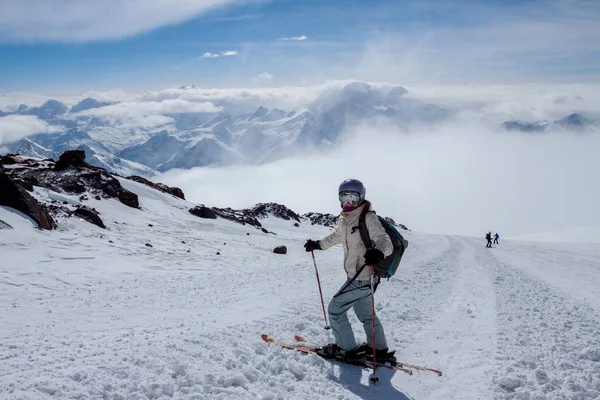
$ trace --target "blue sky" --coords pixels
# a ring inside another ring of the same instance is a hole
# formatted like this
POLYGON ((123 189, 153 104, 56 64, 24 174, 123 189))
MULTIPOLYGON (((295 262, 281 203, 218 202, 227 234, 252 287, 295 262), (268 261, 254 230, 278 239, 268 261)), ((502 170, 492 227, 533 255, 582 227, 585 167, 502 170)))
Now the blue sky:
POLYGON ((143 2, 117 0, 107 3, 94 0, 80 0, 76 3, 65 0, 0 0, 0 91, 76 94, 91 90, 149 90, 184 84, 215 87, 237 87, 315 84, 334 79, 384 80, 396 83, 506 83, 540 81, 563 82, 586 82, 600 80, 600 5, 588 0, 482 1, 302 0, 245 1, 229 0, 147 0, 143 2))

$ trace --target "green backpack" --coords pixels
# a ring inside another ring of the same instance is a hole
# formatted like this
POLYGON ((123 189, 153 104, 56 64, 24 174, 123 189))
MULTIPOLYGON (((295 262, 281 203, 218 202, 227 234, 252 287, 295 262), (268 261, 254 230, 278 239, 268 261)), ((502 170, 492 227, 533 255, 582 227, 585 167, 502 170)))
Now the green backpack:
MULTIPOLYGON (((377 216, 381 224, 390 238, 393 246, 393 252, 378 264, 374 266, 375 275, 381 278, 391 278, 396 272, 400 262, 405 251, 408 246, 408 241, 400 234, 396 228, 383 218, 381 216, 377 216)), ((368 249, 373 247, 366 224, 366 213, 362 213, 359 219, 359 231, 363 242, 368 249)))

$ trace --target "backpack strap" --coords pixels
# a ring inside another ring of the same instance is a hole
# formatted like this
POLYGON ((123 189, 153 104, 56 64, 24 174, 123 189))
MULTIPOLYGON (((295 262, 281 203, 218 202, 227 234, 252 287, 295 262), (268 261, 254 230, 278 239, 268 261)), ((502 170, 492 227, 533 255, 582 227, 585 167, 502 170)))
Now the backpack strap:
POLYGON ((361 213, 359 217, 359 225, 358 225, 361 238, 364 244, 367 249, 371 249, 373 246, 372 247, 372 242, 369 235, 368 229, 366 223, 366 215, 369 211, 368 207, 366 205, 365 208, 361 213))

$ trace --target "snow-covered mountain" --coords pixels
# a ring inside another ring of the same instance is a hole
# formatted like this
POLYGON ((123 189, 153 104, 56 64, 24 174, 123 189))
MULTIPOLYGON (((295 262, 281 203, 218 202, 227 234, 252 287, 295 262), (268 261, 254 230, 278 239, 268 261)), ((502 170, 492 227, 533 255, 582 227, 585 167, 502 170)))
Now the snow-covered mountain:
MULTIPOLYGON (((100 102, 91 98, 84 99, 70 109, 63 104, 51 99, 39 108, 20 107, 13 113, 35 115, 49 123, 63 128, 63 133, 52 135, 35 135, 28 138, 28 142, 9 145, 9 151, 33 156, 41 153, 27 152, 32 142, 58 154, 69 149, 92 149, 94 153, 87 156, 91 159, 97 154, 102 158, 114 157, 135 162, 156 171, 165 171, 172 168, 188 168, 199 166, 245 163, 263 163, 307 151, 323 151, 337 145, 345 129, 369 118, 385 118, 403 129, 416 122, 433 124, 446 119, 451 111, 406 96, 407 92, 403 87, 372 86, 366 83, 354 82, 340 88, 330 90, 304 106, 289 110, 277 108, 269 109, 259 104, 252 112, 246 112, 247 106, 237 106, 231 101, 216 102, 219 112, 176 112, 165 110, 161 115, 162 123, 152 126, 134 128, 127 124, 106 117, 108 110, 130 116, 123 103, 121 109, 109 109, 121 103, 100 102)), ((125 172, 113 167, 119 162, 102 166, 120 174, 125 172)))
MULTIPOLYGON (((600 395, 600 348, 598 342, 600 321, 599 244, 522 242, 501 240, 493 249, 485 249, 483 239, 402 231, 410 243, 396 276, 380 284, 374 296, 377 313, 384 326, 388 344, 402 363, 440 369, 443 376, 415 369, 413 375, 379 368, 377 385, 369 384, 370 371, 281 348, 261 340, 261 333, 292 344, 296 334, 313 343, 332 342, 331 330, 326 330, 319 292, 323 294, 325 305, 345 282, 342 246, 314 253, 321 285, 317 285, 314 262, 301 245, 309 238, 318 239, 332 232, 331 216, 314 214, 300 216, 280 205, 263 204, 241 213, 195 204, 175 189, 138 179, 128 179, 90 168, 73 154, 58 162, 8 157, 2 161, 0 199, 27 199, 28 205, 41 204, 52 212, 55 230, 44 230, 16 203, 0 206, 0 399, 317 399, 535 399, 562 398, 595 399, 600 395), (24 180, 36 176, 37 184, 24 180)), ((358 341, 366 341, 362 325, 350 310, 348 317, 358 341)))
MULTIPOLYGON (((351 82, 341 86, 331 86, 313 99, 291 109, 262 105, 258 99, 253 105, 240 94, 237 99, 216 99, 209 102, 194 86, 184 86, 177 89, 175 94, 169 92, 143 95, 134 100, 122 102, 106 102, 87 97, 71 107, 55 100, 49 100, 38 107, 19 106, 12 114, 34 116, 59 129, 59 133, 35 134, 16 142, 1 145, 10 152, 28 156, 56 158, 59 154, 70 149, 86 151, 89 162, 121 175, 149 175, 175 168, 187 169, 192 167, 264 163, 295 155, 328 151, 344 142, 347 133, 366 122, 382 121, 408 133, 414 126, 429 128, 448 120, 456 114, 452 110, 421 101, 410 94, 404 87, 351 82)), ((567 130, 584 131, 596 129, 597 123, 579 114, 572 114, 556 122, 539 121, 535 122, 507 121, 503 124, 505 129, 531 133, 553 130, 567 130)))
POLYGON ((519 131, 527 133, 537 133, 554 131, 559 130, 564 130, 580 132, 585 131, 592 131, 596 130, 598 125, 597 121, 591 120, 578 113, 572 113, 561 119, 553 122, 550 122, 545 120, 541 121, 529 122, 514 120, 504 122, 503 127, 509 131, 519 131))

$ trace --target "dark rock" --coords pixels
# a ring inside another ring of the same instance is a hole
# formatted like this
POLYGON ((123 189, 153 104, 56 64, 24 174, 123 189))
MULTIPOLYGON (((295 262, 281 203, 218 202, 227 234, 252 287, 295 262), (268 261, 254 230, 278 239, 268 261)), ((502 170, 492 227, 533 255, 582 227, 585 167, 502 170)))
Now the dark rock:
POLYGON ((216 219, 217 217, 215 211, 207 207, 203 206, 196 206, 193 208, 189 209, 189 213, 190 213, 201 218, 210 219, 216 219))
POLYGON ((149 227, 153 227, 153 224, 148 224, 149 227))
POLYGON ((0 156, 0 164, 7 165, 11 165, 24 163, 24 158, 21 157, 17 155, 11 154, 9 154, 4 156, 0 156))
POLYGON ((183 244, 187 243, 185 241, 181 241, 182 245, 183 244))
POLYGON ((146 243, 145 246, 148 247, 152 248, 154 246, 149 243, 146 243))
POLYGON ((76 179, 68 179, 61 184, 61 187, 65 192, 70 193, 78 194, 83 193, 86 191, 86 187, 83 183, 76 179))
POLYGON ((30 192, 33 192, 33 185, 31 182, 18 178, 16 178, 12 180, 26 190, 30 192))
POLYGON ((334 227, 337 223, 338 216, 330 214, 316 213, 311 212, 303 215, 303 218, 307 218, 311 221, 311 225, 320 225, 328 227, 334 227))
POLYGON ((100 199, 102 198, 98 195, 94 196, 94 199, 98 201, 102 200, 100 199))
POLYGON ((80 217, 85 220, 101 228, 106 229, 106 227, 102 219, 100 218, 99 213, 93 210, 86 208, 81 207, 76 209, 73 213, 73 215, 80 217))
POLYGON ((297 227, 301 226, 297 223, 294 223, 295 228, 296 227, 297 227))
POLYGON ((254 226, 258 228, 262 227, 261 223, 258 220, 252 213, 250 210, 236 210, 229 208, 219 208, 213 207, 212 210, 220 217, 236 222, 240 223, 243 225, 248 224, 254 226))
POLYGON ((285 206, 280 204, 274 203, 259 203, 251 210, 253 214, 257 217, 267 217, 268 215, 272 215, 278 218, 286 220, 290 220, 293 219, 300 223, 300 216, 285 206))
MULTIPOLYGON (((69 165, 78 165, 79 167, 71 170, 66 173, 47 166, 41 166, 38 168, 26 168, 26 163, 21 164, 25 167, 11 169, 11 172, 6 172, 14 178, 20 178, 31 183, 54 191, 80 195, 86 192, 98 200, 102 198, 117 198, 122 202, 127 205, 134 208, 139 208, 139 201, 137 195, 123 188, 118 180, 104 169, 95 167, 80 163, 77 160, 81 161, 82 152, 76 153, 64 152, 63 165, 59 165, 59 169, 69 165)), ((25 161, 31 161, 34 159, 26 159, 25 161)))
POLYGON ((127 178, 128 179, 144 184, 162 192, 168 193, 174 196, 185 200, 185 196, 183 192, 180 188, 174 187, 170 187, 164 184, 160 183, 155 183, 148 180, 142 177, 133 175, 127 178))
POLYGON ((267 229, 263 228, 261 228, 261 231, 265 233, 269 233, 269 231, 267 229))
POLYGON ((111 240, 107 241, 110 243, 115 243, 111 240))
POLYGON ((248 231, 247 233, 248 237, 250 234, 248 231))
POLYGON ((277 246, 273 251, 274 253, 279 254, 287 254, 287 247, 285 246, 277 246))
POLYGON ((221 217, 244 225, 248 224, 261 229, 262 225, 259 221, 259 218, 265 218, 271 215, 286 220, 295 220, 300 222, 300 216, 291 210, 284 206, 276 203, 260 203, 251 209, 236 210, 229 208, 213 208, 216 214, 221 217))
POLYGON ((61 154, 59 158, 54 167, 55 171, 61 171, 69 168, 73 168, 90 167, 85 160, 86 156, 85 151, 79 150, 69 150, 61 154))
POLYGON ((118 195, 118 199, 124 204, 130 207, 135 208, 140 208, 139 205, 139 200, 137 194, 133 193, 126 189, 122 188, 118 195))
POLYGON ((220 255, 220 252, 217 252, 216 255, 220 255))
POLYGON ((40 229, 53 230, 56 225, 53 218, 50 215, 40 204, 37 200, 30 195, 27 191, 15 183, 9 176, 4 173, 0 173, 0 205, 10 207, 22 212, 27 215, 35 221, 40 229))

